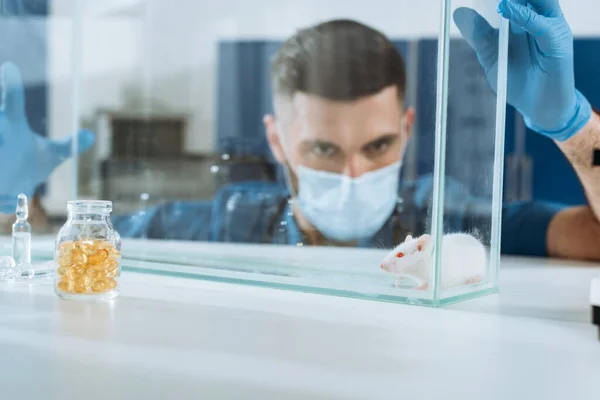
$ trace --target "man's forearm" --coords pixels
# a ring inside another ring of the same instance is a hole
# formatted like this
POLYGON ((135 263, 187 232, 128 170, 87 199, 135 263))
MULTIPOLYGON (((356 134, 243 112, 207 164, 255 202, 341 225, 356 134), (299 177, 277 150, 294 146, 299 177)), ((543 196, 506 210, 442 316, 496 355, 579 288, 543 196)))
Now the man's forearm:
POLYGON ((591 119, 581 131, 568 140, 563 142, 557 142, 558 146, 568 159, 574 168, 584 188, 590 207, 598 221, 600 221, 600 167, 595 167, 592 165, 594 149, 600 149, 600 117, 597 113, 593 113, 591 119))
POLYGON ((584 128, 571 138, 563 142, 557 142, 557 146, 561 149, 575 169, 584 188, 589 202, 589 206, 567 208, 558 213, 552 220, 547 230, 547 251, 549 256, 554 257, 584 260, 600 260, 600 248, 597 244, 600 240, 600 167, 593 168, 592 164, 594 149, 600 149, 600 118, 599 114, 594 114, 584 128))

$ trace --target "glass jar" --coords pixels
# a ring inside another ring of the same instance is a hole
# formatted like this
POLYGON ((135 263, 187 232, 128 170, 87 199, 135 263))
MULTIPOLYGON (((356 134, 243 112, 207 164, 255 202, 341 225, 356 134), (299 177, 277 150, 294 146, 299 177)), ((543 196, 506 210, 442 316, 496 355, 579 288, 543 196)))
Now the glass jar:
POLYGON ((108 300, 116 297, 119 293, 120 259, 121 240, 110 221, 110 214, 112 210, 112 202, 108 201, 86 200, 68 202, 68 219, 59 232, 56 241, 55 255, 56 271, 54 284, 57 295, 62 298, 73 299, 108 300))

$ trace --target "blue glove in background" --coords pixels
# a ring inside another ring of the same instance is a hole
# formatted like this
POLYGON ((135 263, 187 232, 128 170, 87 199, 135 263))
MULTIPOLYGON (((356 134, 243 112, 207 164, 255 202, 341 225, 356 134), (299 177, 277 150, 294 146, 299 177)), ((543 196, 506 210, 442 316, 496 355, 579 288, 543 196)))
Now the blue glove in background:
MULTIPOLYGON (((72 155, 72 136, 57 140, 51 140, 39 135, 31 130, 25 112, 25 102, 23 84, 20 73, 15 64, 6 61, 0 69, 0 78, 2 86, 2 108, 0 108, 0 213, 14 213, 18 193, 24 193, 30 198, 38 186, 45 182, 54 169, 72 155)), ((94 144, 95 136, 91 131, 83 130, 78 133, 78 153, 84 152, 94 144)))
MULTIPOLYGON (((511 23, 509 47, 507 102, 523 115, 526 125, 532 130, 558 141, 565 141, 577 133, 589 120, 592 114, 591 106, 587 100, 575 87, 573 57, 573 35, 560 7, 558 0, 502 0, 498 7, 498 12, 511 23)), ((492 28, 486 20, 472 9, 462 7, 454 11, 454 20, 461 33, 477 54, 478 59, 486 74, 490 85, 496 91, 497 79, 498 44, 499 33, 497 29, 492 28)))

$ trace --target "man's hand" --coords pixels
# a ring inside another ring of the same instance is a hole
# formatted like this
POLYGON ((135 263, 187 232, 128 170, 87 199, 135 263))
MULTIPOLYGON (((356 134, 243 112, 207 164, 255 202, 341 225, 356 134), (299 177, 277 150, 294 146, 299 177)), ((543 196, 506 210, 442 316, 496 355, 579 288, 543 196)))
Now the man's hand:
MULTIPOLYGON (((59 140, 51 140, 34 133, 29 126, 25 113, 25 100, 22 80, 18 69, 13 63, 6 63, 1 66, 0 75, 2 90, 2 108, 0 108, 0 213, 13 213, 15 208, 17 195, 24 192, 30 198, 36 187, 45 181, 54 169, 72 155, 72 136, 59 140)), ((78 153, 84 152, 91 147, 94 142, 94 133, 85 130, 78 133, 78 153)))
MULTIPOLYGON (((533 130, 558 141, 565 141, 581 130, 590 119, 592 113, 589 102, 575 89, 573 61, 573 36, 560 7, 558 0, 502 0, 498 7, 498 12, 512 23, 509 42, 508 81, 507 102, 517 109, 524 117, 526 125, 533 130)), ((498 43, 498 30, 491 27, 486 20, 473 10, 468 8, 458 8, 454 14, 454 20, 462 34, 477 54, 479 60, 487 75, 489 84, 495 89, 497 80, 498 43)))

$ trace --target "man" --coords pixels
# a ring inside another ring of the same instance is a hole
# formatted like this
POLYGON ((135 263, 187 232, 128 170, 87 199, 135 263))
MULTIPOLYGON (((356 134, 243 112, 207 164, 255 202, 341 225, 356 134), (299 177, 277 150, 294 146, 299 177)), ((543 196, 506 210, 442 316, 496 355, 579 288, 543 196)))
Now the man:
MULTIPOLYGON (((414 119, 414 111, 404 105, 405 74, 403 61, 388 39, 377 31, 353 21, 340 20, 327 22, 301 31, 284 43, 271 66, 276 116, 266 116, 264 121, 271 150, 287 173, 287 188, 267 183, 250 183, 225 187, 211 203, 175 203, 145 211, 143 218, 132 216, 116 219, 115 225, 124 236, 176 239, 293 244, 372 246, 391 247, 410 233, 422 233, 427 230, 428 210, 432 187, 430 178, 397 184, 402 158, 414 119), (404 201, 399 205, 395 202, 398 197, 404 201)), ((502 250, 504 254, 565 257, 581 259, 600 259, 600 249, 596 245, 600 239, 600 174, 591 170, 591 153, 600 140, 600 117, 592 112, 588 102, 574 87, 572 37, 557 1, 531 0, 527 8, 524 1, 503 0, 498 11, 512 22, 511 34, 508 102, 523 114, 529 127, 555 140, 578 172, 590 200, 590 206, 571 208, 541 203, 515 204, 505 207, 503 215, 502 250)), ((495 83, 498 34, 473 10, 462 8, 455 11, 454 18, 463 35, 474 49, 493 87, 495 83)), ((457 184, 450 182, 445 199, 454 212, 446 214, 445 230, 469 230, 478 226, 474 200, 457 184)))

